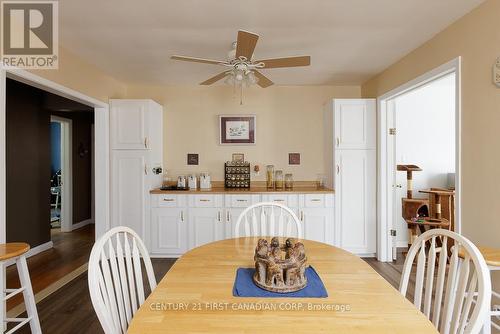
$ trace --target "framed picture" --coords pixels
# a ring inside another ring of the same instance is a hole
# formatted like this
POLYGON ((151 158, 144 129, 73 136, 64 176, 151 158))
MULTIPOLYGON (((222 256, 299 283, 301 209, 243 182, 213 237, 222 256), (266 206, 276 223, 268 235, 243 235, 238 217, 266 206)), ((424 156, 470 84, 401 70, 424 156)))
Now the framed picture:
POLYGON ((289 153, 289 165, 300 165, 300 153, 289 153))
POLYGON ((220 145, 254 145, 256 142, 256 115, 219 115, 219 123, 220 145))
POLYGON ((242 153, 233 153, 232 156, 232 161, 235 162, 243 162, 245 161, 244 156, 244 154, 242 153))
POLYGON ((198 165, 199 163, 199 156, 198 154, 188 153, 187 156, 187 164, 190 165, 198 165))

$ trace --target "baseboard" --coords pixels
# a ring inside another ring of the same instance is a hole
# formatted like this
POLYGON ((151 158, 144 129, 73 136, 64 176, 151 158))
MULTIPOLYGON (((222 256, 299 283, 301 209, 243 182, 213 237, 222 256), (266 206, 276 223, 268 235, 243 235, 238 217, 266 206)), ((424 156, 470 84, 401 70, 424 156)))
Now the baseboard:
POLYGON ((408 247, 408 241, 402 240, 396 242, 396 247, 399 248, 408 247))
POLYGON ((72 231, 80 228, 93 223, 93 221, 92 219, 89 219, 82 221, 78 223, 72 225, 71 228, 72 231))
MULTIPOLYGON (((47 242, 32 248, 27 252, 26 253, 26 258, 28 258, 35 255, 47 250, 53 248, 53 243, 54 242, 51 241, 47 242)), ((8 266, 9 266, 15 263, 16 262, 12 259, 10 260, 5 261, 5 265, 8 266)))

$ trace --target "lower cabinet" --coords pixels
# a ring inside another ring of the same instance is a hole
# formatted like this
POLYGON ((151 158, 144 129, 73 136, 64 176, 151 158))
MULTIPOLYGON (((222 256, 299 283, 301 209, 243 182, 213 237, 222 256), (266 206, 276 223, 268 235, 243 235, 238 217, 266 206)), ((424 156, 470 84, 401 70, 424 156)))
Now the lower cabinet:
POLYGON ((332 208, 305 208, 300 210, 300 218, 303 224, 304 235, 304 239, 316 241, 325 243, 329 244, 333 244, 334 236, 334 227, 332 223, 334 218, 334 213, 332 208))
POLYGON ((155 255, 180 255, 188 250, 187 233, 187 217, 185 208, 152 208, 151 213, 150 246, 150 252, 155 255))
POLYGON ((188 236, 189 244, 189 248, 194 248, 208 243, 226 238, 226 221, 223 216, 223 208, 191 208, 188 210, 189 222, 188 236))
MULTIPOLYGON (((287 205, 296 213, 301 223, 303 238, 334 245, 334 219, 333 194, 291 194, 281 195, 277 194, 267 195, 239 195, 231 194, 225 195, 199 194, 187 195, 165 194, 154 194, 151 198, 151 224, 145 229, 150 237, 146 241, 152 257, 177 257, 191 249, 215 241, 235 237, 236 224, 239 216, 248 206, 264 201, 272 201, 287 205)), ((240 235, 244 235, 244 227, 241 223, 240 235)))

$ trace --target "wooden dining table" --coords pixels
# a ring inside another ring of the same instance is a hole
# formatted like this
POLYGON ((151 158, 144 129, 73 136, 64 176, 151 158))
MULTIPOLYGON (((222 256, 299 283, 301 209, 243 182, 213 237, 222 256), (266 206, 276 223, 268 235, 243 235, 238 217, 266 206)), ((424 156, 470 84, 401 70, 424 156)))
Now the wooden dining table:
POLYGON ((249 237, 224 240, 204 245, 188 252, 178 259, 134 316, 128 330, 129 334, 160 333, 346 333, 438 333, 430 321, 391 285, 360 258, 344 250, 322 243, 306 240, 302 241, 305 246, 308 262, 319 274, 328 292, 328 298, 265 298, 235 297, 232 292, 237 268, 254 268, 253 257, 258 238, 249 237))

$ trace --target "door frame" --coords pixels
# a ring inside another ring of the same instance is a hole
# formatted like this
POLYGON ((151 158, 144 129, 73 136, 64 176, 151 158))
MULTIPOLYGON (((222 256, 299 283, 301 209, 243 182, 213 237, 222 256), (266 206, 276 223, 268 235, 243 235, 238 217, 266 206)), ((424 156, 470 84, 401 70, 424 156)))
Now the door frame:
POLYGON ((105 233, 110 227, 109 199, 110 183, 109 159, 110 155, 109 138, 109 104, 81 93, 77 91, 34 74, 25 70, 0 68, 0 199, 0 239, 0 243, 5 243, 6 239, 6 125, 5 121, 6 113, 6 79, 9 78, 66 98, 76 101, 94 108, 95 146, 94 156, 95 166, 95 235, 96 239, 105 233))
POLYGON ((71 232, 73 223, 73 179, 72 130, 72 120, 67 118, 51 115, 51 122, 57 122, 61 124, 61 159, 62 171, 61 176, 62 180, 61 193, 61 210, 60 214, 61 232, 71 232))
POLYGON ((456 151, 455 160, 455 232, 461 233, 461 128, 461 57, 458 57, 388 92, 377 98, 377 114, 378 140, 377 149, 378 153, 377 184, 377 219, 378 223, 377 236, 377 260, 385 262, 392 261, 392 254, 393 238, 390 234, 393 220, 392 195, 393 180, 392 176, 395 165, 392 143, 389 139, 389 130, 392 126, 392 122, 390 108, 392 108, 391 100, 403 94, 420 87, 449 74, 455 73, 455 147, 456 151))

